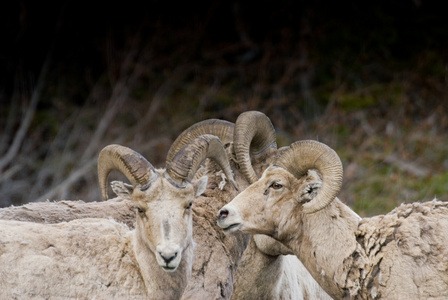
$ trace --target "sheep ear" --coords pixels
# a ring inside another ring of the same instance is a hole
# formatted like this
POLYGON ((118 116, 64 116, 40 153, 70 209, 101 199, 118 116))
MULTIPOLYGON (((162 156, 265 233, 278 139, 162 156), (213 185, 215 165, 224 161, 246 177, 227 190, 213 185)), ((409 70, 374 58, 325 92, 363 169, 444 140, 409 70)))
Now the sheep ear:
POLYGON ((197 197, 201 195, 205 190, 207 185, 208 179, 208 177, 207 176, 203 176, 199 179, 192 182, 193 185, 195 193, 195 197, 197 197))
POLYGON ((301 203, 305 203, 310 201, 315 198, 319 191, 322 185, 322 181, 321 178, 317 172, 313 170, 309 170, 304 178, 304 184, 299 188, 301 189, 294 194, 298 195, 297 200, 301 203))
POLYGON ((112 189, 115 194, 119 197, 124 198, 122 199, 132 200, 132 195, 134 188, 132 185, 124 183, 120 181, 112 181, 111 184, 112 189))

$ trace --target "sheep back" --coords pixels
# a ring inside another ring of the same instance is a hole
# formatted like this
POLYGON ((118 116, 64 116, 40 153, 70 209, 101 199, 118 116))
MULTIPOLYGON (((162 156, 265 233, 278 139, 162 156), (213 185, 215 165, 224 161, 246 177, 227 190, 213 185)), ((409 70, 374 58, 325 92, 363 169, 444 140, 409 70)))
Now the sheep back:
POLYGON ((350 294, 356 298, 364 298, 356 295, 364 295, 368 299, 384 298, 389 299, 399 299, 403 294, 403 289, 406 289, 406 294, 421 299, 447 299, 448 292, 448 203, 436 201, 407 204, 399 206, 388 214, 364 219, 360 222, 356 235, 358 243, 356 250, 350 258, 354 264, 347 276, 347 286, 350 290, 350 294))
POLYGON ((7 220, 12 220, 51 224, 78 219, 89 218, 110 218, 126 224, 130 228, 134 228, 135 218, 134 206, 132 201, 124 200, 120 198, 114 198, 107 201, 93 202, 85 202, 81 200, 64 200, 58 201, 34 202, 18 206, 13 206, 0 208, 0 219, 7 220))
POLYGON ((47 225, 25 222, 0 220, 0 299, 7 299, 95 299, 145 299, 146 295, 143 281, 137 269, 135 259, 132 255, 131 246, 130 232, 126 225, 111 220, 101 219, 85 219, 47 225))

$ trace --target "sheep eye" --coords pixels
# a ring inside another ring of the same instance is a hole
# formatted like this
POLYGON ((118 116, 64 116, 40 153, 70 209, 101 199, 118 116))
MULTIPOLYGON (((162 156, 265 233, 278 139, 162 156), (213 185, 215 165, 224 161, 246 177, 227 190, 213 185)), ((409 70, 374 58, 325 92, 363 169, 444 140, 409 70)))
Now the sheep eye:
POLYGON ((284 186, 276 182, 275 182, 273 183, 272 183, 270 187, 274 189, 275 190, 276 190, 280 189, 284 186))
POLYGON ((140 207, 136 207, 137 212, 140 214, 145 214, 145 210, 140 207))

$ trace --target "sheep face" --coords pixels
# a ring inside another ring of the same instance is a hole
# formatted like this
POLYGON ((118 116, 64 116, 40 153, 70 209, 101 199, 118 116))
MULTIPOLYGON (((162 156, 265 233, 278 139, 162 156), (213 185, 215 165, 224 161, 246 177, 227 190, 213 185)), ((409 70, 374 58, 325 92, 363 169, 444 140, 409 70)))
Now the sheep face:
POLYGON ((207 181, 207 177, 203 177, 196 181, 186 184, 185 187, 179 188, 170 183, 160 171, 158 178, 145 190, 117 181, 112 182, 112 188, 117 195, 123 198, 131 200, 135 203, 136 217, 136 228, 137 242, 150 249, 154 254, 158 263, 165 271, 170 272, 175 271, 181 262, 183 250, 191 246, 192 236, 192 218, 191 207, 195 198, 201 194, 205 189, 207 181))
POLYGON ((321 185, 321 180, 317 172, 310 170, 302 177, 298 179, 283 168, 272 166, 265 170, 261 178, 250 186, 236 197, 219 211, 218 224, 227 233, 232 233, 238 231, 251 234, 264 234, 279 238, 281 234, 278 228, 284 228, 285 222, 292 219, 293 214, 295 219, 302 214, 302 205, 313 199, 321 185))

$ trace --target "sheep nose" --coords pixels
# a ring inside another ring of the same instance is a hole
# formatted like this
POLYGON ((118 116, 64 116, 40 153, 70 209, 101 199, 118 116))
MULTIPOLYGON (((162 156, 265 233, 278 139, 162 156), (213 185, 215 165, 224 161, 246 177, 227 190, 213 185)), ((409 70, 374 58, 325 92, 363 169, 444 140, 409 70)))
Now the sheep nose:
POLYGON ((160 251, 159 253, 160 255, 166 264, 168 264, 177 257, 177 252, 173 253, 175 254, 169 257, 165 257, 160 251))
POLYGON ((224 219, 228 216, 229 212, 227 209, 221 209, 219 212, 219 217, 220 219, 224 219))

